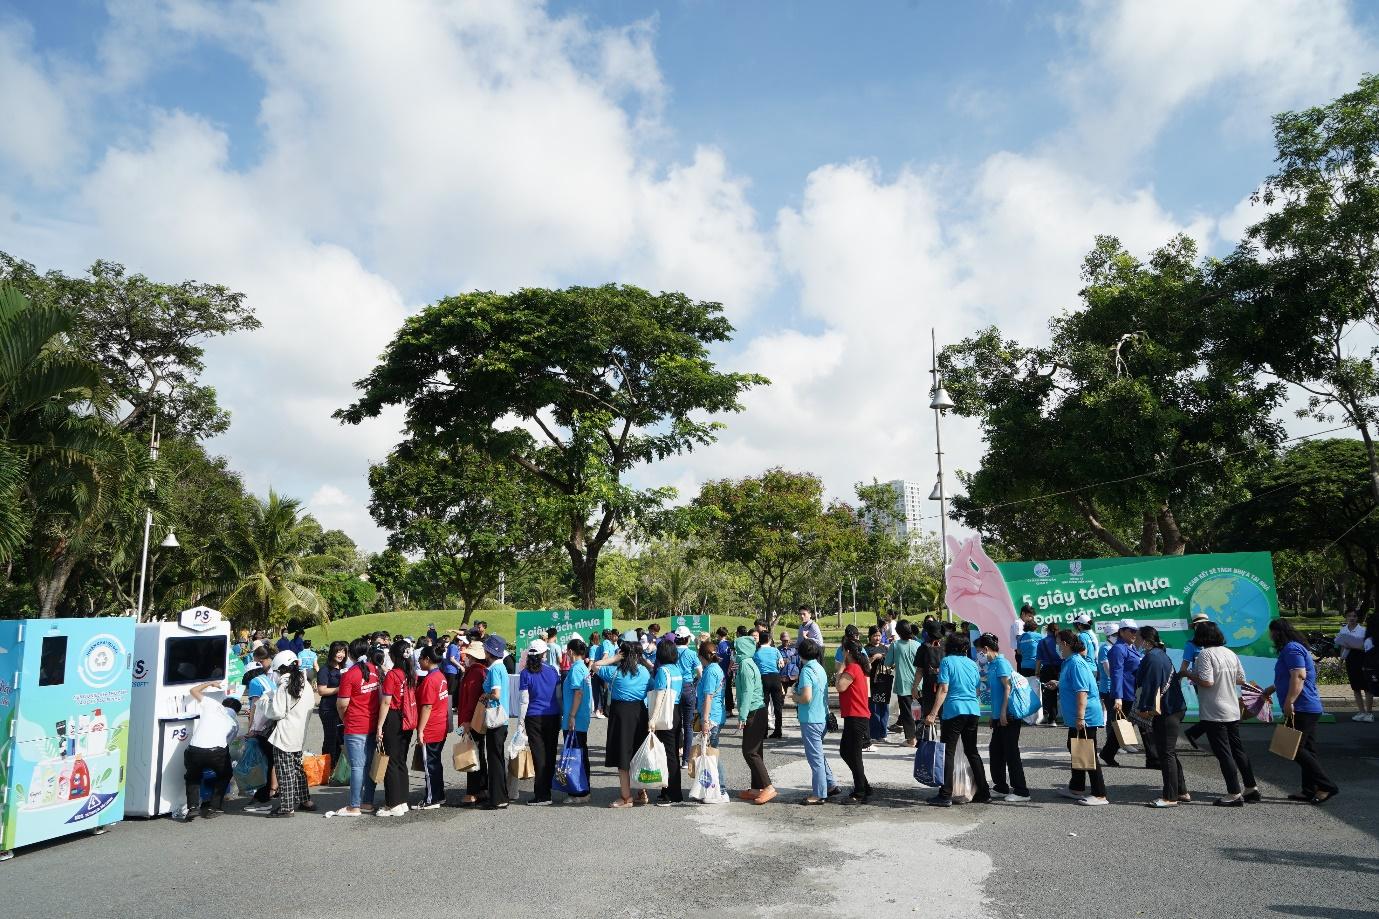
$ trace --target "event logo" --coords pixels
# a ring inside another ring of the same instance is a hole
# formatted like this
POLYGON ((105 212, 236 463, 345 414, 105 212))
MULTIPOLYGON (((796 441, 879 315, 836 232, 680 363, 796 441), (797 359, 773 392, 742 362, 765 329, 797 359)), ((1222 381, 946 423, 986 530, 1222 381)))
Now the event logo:
POLYGON ((1035 564, 1033 571, 1036 577, 1041 578, 1046 578, 1050 576, 1051 570, 1049 564, 1042 562, 1040 562, 1035 564))
POLYGON ((82 679, 90 687, 100 689, 113 684, 120 676, 120 663, 125 657, 126 652, 118 638, 109 634, 100 634, 88 640, 81 653, 78 671, 82 679))
POLYGON ((1082 560, 1072 560, 1069 564, 1069 574, 1074 577, 1080 577, 1082 574, 1082 560))

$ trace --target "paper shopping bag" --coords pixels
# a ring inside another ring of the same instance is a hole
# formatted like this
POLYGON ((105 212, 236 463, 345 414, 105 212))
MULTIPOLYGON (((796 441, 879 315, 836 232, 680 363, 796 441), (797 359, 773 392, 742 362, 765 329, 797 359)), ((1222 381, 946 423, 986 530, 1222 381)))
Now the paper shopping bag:
POLYGON ((476 705, 469 724, 470 731, 475 734, 480 735, 485 734, 487 730, 486 721, 486 705, 481 701, 476 705))
POLYGON ((719 748, 703 745, 695 755, 691 757, 689 765, 689 773, 691 777, 697 777, 700 766, 699 761, 701 756, 707 757, 712 761, 711 764, 716 770, 719 753, 719 748))
POLYGON ((1139 732, 1134 723, 1124 718, 1117 718, 1112 721, 1113 736, 1122 747, 1139 747, 1142 742, 1139 732))
POLYGON ((469 734, 465 733, 455 744, 452 755, 452 764, 457 772, 468 772, 475 771, 479 768, 477 753, 475 745, 469 734))
POLYGON ((1069 748, 1071 756, 1071 765, 1074 770, 1087 771, 1095 771, 1097 767, 1097 752, 1095 743, 1090 737, 1081 734, 1069 739, 1069 748))
POLYGON ((410 765, 411 771, 418 772, 425 772, 425 765, 422 744, 419 743, 414 746, 410 765))
POLYGON ((509 774, 513 779, 520 780, 534 778, 535 774, 534 761, 529 747, 524 747, 508 762, 509 774))
POLYGON ((382 783, 391 757, 379 747, 374 754, 370 771, 370 779, 376 784, 382 783))
POLYGON ((1286 723, 1279 723, 1274 729, 1269 748, 1270 752, 1287 760, 1294 760, 1302 742, 1303 734, 1292 726, 1292 721, 1290 717, 1286 723))

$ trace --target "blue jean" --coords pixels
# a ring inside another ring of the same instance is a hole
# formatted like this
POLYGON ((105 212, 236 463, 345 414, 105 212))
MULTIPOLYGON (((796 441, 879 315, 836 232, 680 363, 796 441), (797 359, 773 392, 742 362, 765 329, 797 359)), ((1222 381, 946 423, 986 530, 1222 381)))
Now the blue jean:
POLYGON ((350 789, 349 808, 358 808, 363 804, 373 805, 377 784, 368 776, 376 740, 370 735, 356 734, 346 734, 344 738, 347 757, 350 764, 350 789))
POLYGON ((827 797, 828 790, 837 784, 823 749, 823 741, 826 729, 826 722, 810 723, 801 722, 800 727, 803 740, 805 756, 812 772, 812 791, 815 798, 823 799, 827 797))

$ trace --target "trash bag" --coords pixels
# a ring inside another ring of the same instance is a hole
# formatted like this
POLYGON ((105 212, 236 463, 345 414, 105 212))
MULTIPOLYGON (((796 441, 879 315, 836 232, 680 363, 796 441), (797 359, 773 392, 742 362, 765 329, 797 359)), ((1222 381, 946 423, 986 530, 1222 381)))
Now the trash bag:
POLYGON ((631 760, 631 783, 634 787, 648 789, 660 789, 668 786, 667 761, 664 746, 658 741, 654 733, 648 733, 647 738, 631 760))
POLYGON ((707 804, 729 803, 730 798, 721 785, 718 767, 718 758, 716 754, 710 754, 707 744, 707 737, 704 737, 694 758, 694 781, 689 793, 691 799, 707 804))
POLYGON ((923 728, 914 763, 914 779, 923 786, 936 787, 943 785, 946 755, 945 747, 940 740, 940 730, 938 724, 925 724, 923 728))
POLYGON ((257 789, 267 786, 269 779, 268 770, 269 766, 258 743, 245 743, 240 759, 234 763, 233 774, 237 787, 242 794, 248 794, 257 789))
POLYGON ((569 795, 577 797, 587 795, 590 790, 586 751, 576 745, 574 732, 567 732, 564 745, 557 759, 553 783, 555 789, 569 795))
POLYGON ((347 758, 345 749, 341 747, 329 779, 330 785, 344 786, 349 784, 351 775, 351 766, 347 758))
POLYGON ((953 783, 950 795, 955 803, 964 803, 969 801, 975 796, 976 790, 975 779, 967 756, 958 750, 958 758, 954 761, 953 774, 953 783))

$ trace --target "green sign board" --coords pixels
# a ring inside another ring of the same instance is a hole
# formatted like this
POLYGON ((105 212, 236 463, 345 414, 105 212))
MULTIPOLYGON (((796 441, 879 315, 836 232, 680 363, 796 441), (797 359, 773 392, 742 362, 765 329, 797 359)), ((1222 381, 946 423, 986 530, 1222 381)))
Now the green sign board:
POLYGON ((665 628, 669 632, 673 632, 681 626, 688 628, 692 634, 693 639, 697 641, 700 634, 704 632, 711 632, 710 615, 679 615, 669 617, 665 620, 666 624, 665 628))
POLYGON ((591 632, 600 632, 605 629, 612 628, 613 618, 611 609, 593 610, 564 610, 518 611, 515 616, 517 634, 515 640, 519 658, 529 643, 536 638, 545 638, 547 630, 552 627, 556 628, 558 647, 563 648, 570 639, 577 636, 587 641, 591 632))

